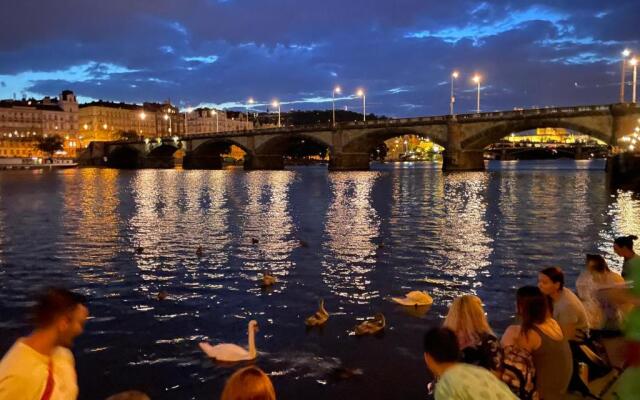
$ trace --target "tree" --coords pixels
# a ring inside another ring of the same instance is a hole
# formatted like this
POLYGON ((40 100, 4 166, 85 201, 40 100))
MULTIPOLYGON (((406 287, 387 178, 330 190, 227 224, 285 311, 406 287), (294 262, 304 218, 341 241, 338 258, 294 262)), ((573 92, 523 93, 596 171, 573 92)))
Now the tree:
POLYGON ((49 155, 50 159, 55 152, 60 151, 64 149, 64 142, 62 138, 58 135, 54 135, 52 136, 45 136, 38 138, 38 141, 35 147, 39 150, 49 155))

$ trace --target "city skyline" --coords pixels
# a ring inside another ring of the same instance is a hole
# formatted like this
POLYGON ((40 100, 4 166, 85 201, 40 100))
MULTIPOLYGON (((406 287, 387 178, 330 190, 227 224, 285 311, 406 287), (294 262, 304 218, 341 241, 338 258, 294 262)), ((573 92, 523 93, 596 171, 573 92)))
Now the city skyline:
POLYGON ((362 87, 367 95, 367 112, 392 116, 435 115, 448 113, 450 76, 454 70, 461 74, 455 81, 457 113, 474 112, 476 107, 476 87, 471 77, 477 73, 482 77, 482 111, 520 107, 616 102, 619 94, 621 49, 640 51, 640 43, 634 30, 633 17, 640 12, 640 4, 629 0, 605 5, 598 2, 581 3, 579 10, 569 2, 449 2, 445 4, 409 0, 390 3, 355 1, 350 3, 275 1, 192 1, 188 7, 176 1, 136 2, 114 1, 107 4, 74 0, 58 4, 43 1, 23 2, 11 0, 2 3, 0 51, 0 98, 55 95, 64 89, 74 90, 81 101, 102 100, 138 103, 168 99, 182 108, 208 106, 243 110, 250 97, 256 100, 254 110, 263 110, 277 99, 285 111, 292 109, 331 109, 333 89, 338 84, 343 90, 335 106, 361 112, 362 104, 355 92, 362 87))

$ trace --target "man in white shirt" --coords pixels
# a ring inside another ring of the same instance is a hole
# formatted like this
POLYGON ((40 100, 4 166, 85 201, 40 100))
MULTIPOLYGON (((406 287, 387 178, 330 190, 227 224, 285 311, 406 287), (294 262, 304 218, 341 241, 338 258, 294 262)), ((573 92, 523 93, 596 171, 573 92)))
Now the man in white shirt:
POLYGON ((78 389, 74 357, 70 350, 74 339, 83 332, 88 313, 84 296, 62 289, 53 289, 46 291, 38 300, 33 313, 35 329, 29 336, 18 339, 0 361, 0 400, 75 400, 78 395, 78 389))

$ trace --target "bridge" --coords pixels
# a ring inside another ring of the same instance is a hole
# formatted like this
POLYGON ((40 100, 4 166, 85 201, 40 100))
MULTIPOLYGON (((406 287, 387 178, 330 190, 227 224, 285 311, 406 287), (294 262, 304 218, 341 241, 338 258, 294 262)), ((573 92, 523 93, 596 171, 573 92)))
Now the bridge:
POLYGON ((540 128, 566 128, 601 140, 613 146, 617 146, 619 138, 632 132, 640 117, 640 107, 635 103, 528 109, 494 112, 426 117, 404 118, 342 123, 335 125, 317 125, 192 135, 180 138, 168 137, 142 141, 92 142, 79 160, 84 165, 105 165, 135 168, 160 168, 173 167, 174 152, 184 150, 183 169, 222 169, 222 152, 230 145, 236 145, 245 151, 245 170, 284 169, 284 153, 290 144, 302 140, 309 140, 327 147, 329 156, 329 170, 368 170, 371 152, 382 143, 390 138, 411 134, 427 137, 444 148, 444 170, 484 170, 483 153, 485 148, 513 132, 519 132, 540 128))

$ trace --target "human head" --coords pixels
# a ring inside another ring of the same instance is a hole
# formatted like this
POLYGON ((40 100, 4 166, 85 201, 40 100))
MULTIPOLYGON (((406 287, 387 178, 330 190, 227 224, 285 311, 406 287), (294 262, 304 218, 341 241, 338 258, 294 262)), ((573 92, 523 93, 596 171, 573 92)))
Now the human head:
POLYGON ((633 246, 633 242, 639 238, 634 235, 630 235, 626 236, 617 237, 614 241, 614 250, 616 254, 622 257, 629 258, 634 255, 633 246))
POLYGON ((134 390, 130 390, 113 395, 106 399, 107 400, 150 400, 150 397, 144 393, 139 391, 134 390))
POLYGON ((469 346, 478 340, 480 335, 486 333, 493 334, 486 317, 480 298, 473 295, 463 295, 455 299, 450 307, 444 322, 443 326, 452 330, 457 335, 459 346, 462 348, 469 346))
POLYGON ((55 333, 58 346, 71 347, 74 339, 82 333, 88 316, 88 310, 86 306, 86 298, 82 295, 60 288, 50 288, 39 296, 33 311, 33 318, 35 326, 37 330, 45 330, 55 333))
POLYGON ((609 271, 606 261, 601 255, 597 254, 586 254, 586 266, 589 271, 597 273, 604 273, 609 271))
POLYGON ((221 398, 221 400, 276 400, 275 390, 269 377, 260 369, 254 366, 250 366, 236 371, 226 382, 221 398))
POLYGON ((564 273, 560 268, 556 267, 551 267, 542 270, 538 275, 538 287, 544 294, 549 296, 554 294, 562 290, 564 286, 564 273))
POLYGON ((428 368, 434 375, 439 376, 444 372, 446 365, 457 362, 460 356, 460 350, 457 338, 454 332, 448 328, 444 327, 437 327, 431 329, 425 333, 423 340, 424 350, 424 356, 425 362, 428 368))
POLYGON ((516 296, 517 298, 517 306, 518 314, 521 320, 521 334, 526 335, 531 328, 536 324, 540 324, 545 321, 549 314, 549 302, 547 298, 538 287, 532 286, 525 286, 518 289, 516 296))

